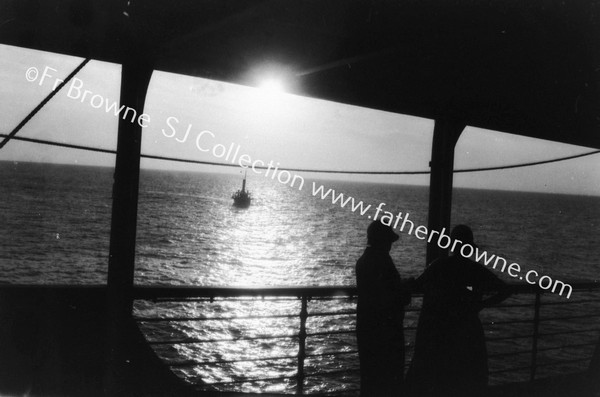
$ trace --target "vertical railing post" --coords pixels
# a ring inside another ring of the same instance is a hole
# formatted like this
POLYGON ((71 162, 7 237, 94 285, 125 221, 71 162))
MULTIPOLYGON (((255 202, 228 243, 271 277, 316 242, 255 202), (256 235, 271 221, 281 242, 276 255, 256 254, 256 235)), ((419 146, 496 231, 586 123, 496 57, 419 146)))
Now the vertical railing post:
POLYGON ((590 390, 597 395, 600 390, 600 337, 597 343, 591 360, 589 365, 588 372, 588 378, 590 381, 590 390))
POLYGON ((308 315, 307 307, 308 297, 304 294, 301 299, 300 323, 299 340, 298 362, 297 379, 297 383, 296 394, 303 395, 304 383, 304 362, 306 355, 305 349, 306 341, 306 322, 308 315))
POLYGON ((537 354, 538 348, 539 330, 540 314, 541 298, 541 294, 539 290, 537 290, 535 299, 534 308, 534 327, 533 332, 532 353, 530 375, 530 379, 531 383, 535 378, 535 376, 537 365, 537 354))

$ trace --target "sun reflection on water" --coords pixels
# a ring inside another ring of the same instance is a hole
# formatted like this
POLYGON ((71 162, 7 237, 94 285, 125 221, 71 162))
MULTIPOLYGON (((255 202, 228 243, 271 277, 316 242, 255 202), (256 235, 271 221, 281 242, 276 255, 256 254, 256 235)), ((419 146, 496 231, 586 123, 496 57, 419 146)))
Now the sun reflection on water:
MULTIPOLYGON (((210 301, 177 303, 167 302, 160 304, 137 302, 138 315, 154 315, 162 318, 179 317, 212 318, 202 321, 169 322, 167 331, 165 326, 155 328, 150 324, 143 324, 142 329, 150 340, 178 339, 212 341, 209 343, 192 343, 156 346, 157 354, 168 361, 192 360, 196 365, 176 367, 175 371, 188 381, 214 385, 205 389, 263 392, 294 393, 296 386, 297 357, 299 345, 298 339, 300 302, 297 298, 271 298, 259 299, 243 297, 210 301)), ((311 337, 307 339, 306 351, 309 355, 306 361, 306 373, 347 369, 351 372, 332 380, 314 376, 308 383, 310 387, 306 390, 325 391, 347 387, 358 381, 351 371, 356 369, 356 356, 341 359, 320 355, 339 346, 342 351, 355 351, 355 336, 351 333, 346 335, 332 335, 311 337)), ((341 317, 310 317, 306 328, 311 332, 350 329, 355 325, 352 316, 341 317)), ((326 311, 341 307, 345 310, 352 309, 354 302, 345 302, 314 301, 312 312, 326 311)))

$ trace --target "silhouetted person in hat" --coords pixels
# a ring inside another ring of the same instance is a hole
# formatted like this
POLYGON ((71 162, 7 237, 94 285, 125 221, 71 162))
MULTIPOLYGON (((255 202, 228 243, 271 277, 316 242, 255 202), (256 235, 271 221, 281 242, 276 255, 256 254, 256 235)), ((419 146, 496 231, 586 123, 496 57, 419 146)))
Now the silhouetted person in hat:
POLYGON ((487 353, 482 325, 478 316, 479 311, 485 307, 499 303, 509 296, 507 285, 482 265, 470 259, 477 248, 473 241, 473 234, 469 226, 459 225, 454 228, 451 234, 452 242, 459 241, 449 257, 435 260, 415 282, 415 286, 424 292, 422 308, 418 323, 413 360, 407 375, 407 383, 412 395, 419 396, 442 396, 446 397, 481 396, 485 395, 488 378, 487 353), (485 292, 493 294, 484 300, 485 292), (469 257, 461 255, 461 249, 468 244, 462 252, 469 257))
POLYGON ((393 242, 397 241, 400 237, 389 227, 375 220, 367 229, 368 246, 356 264, 356 272, 358 292, 357 317, 357 336, 360 364, 361 382, 360 397, 381 396, 400 396, 403 388, 404 354, 404 343, 403 330, 404 308, 410 301, 410 295, 401 278, 389 254, 393 242))

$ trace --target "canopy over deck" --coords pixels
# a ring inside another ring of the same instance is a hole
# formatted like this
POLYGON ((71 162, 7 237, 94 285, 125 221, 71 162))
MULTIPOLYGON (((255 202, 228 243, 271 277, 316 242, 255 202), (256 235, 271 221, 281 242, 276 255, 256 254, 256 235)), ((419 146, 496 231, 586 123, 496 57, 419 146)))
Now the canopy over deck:
POLYGON ((92 0, 1 0, 0 43, 119 63, 129 54, 126 42, 134 42, 140 54, 148 55, 155 69, 254 86, 257 72, 281 73, 290 83, 290 92, 350 104, 435 119, 452 114, 468 125, 600 149, 600 2, 594 0, 565 2, 541 0, 523 1, 512 0, 488 1, 457 0, 449 2, 426 0, 413 1, 279 0, 146 0, 142 1, 92 0))

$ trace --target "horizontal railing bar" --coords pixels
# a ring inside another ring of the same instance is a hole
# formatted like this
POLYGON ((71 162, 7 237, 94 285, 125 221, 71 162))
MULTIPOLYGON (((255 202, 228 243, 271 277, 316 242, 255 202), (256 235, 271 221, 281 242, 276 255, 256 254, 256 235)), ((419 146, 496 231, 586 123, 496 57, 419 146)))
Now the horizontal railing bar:
MULTIPOLYGON (((596 341, 589 343, 584 343, 567 345, 551 347, 541 348, 536 349, 539 352, 544 351, 561 350, 571 348, 590 346, 596 346, 596 341)), ((492 354, 488 354, 488 358, 524 354, 531 354, 532 350, 528 349, 529 350, 522 350, 507 352, 492 354)))
POLYGON ((154 317, 134 317, 135 320, 139 322, 175 322, 198 321, 217 321, 240 320, 257 319, 280 318, 295 318, 299 316, 295 314, 282 314, 280 315, 251 315, 247 316, 227 317, 166 317, 162 318, 154 317))
POLYGON ((296 355, 292 356, 279 356, 261 357, 249 359, 220 360, 212 361, 198 361, 190 360, 182 362, 171 362, 165 361, 166 365, 172 367, 197 366, 217 364, 226 364, 242 362, 248 362, 267 361, 274 360, 272 361, 289 359, 293 360, 298 359, 296 355))
POLYGON ((509 308, 528 307, 533 307, 534 305, 533 301, 532 303, 528 303, 516 304, 518 303, 512 304, 501 304, 495 305, 491 308, 509 308))
POLYGON ((269 302, 291 302, 298 301, 298 297, 274 296, 238 296, 240 297, 231 296, 198 297, 161 297, 148 299, 142 298, 134 298, 137 300, 142 300, 163 303, 170 303, 183 302, 187 303, 192 302, 251 302, 258 300, 269 302))
POLYGON ((353 330, 345 330, 331 331, 327 331, 308 333, 306 335, 307 337, 312 336, 332 335, 337 334, 355 334, 357 330, 351 329, 353 330))
POLYGON ((336 312, 320 312, 308 313, 308 317, 330 316, 352 315, 356 315, 356 310, 350 310, 352 311, 336 312))
POLYGON ((350 393, 357 393, 361 390, 358 388, 355 388, 351 389, 342 389, 334 391, 325 392, 317 393, 311 393, 310 396, 319 397, 336 397, 343 396, 350 393))
POLYGON ((583 303, 587 303, 598 302, 600 299, 586 299, 588 300, 584 300, 572 301, 570 300, 564 301, 548 302, 544 302, 543 306, 558 305, 569 305, 583 303))
POLYGON ((499 373, 512 372, 524 370, 530 370, 531 368, 531 366, 529 364, 528 366, 518 367, 514 367, 506 369, 491 371, 489 371, 489 374, 495 374, 499 373))
POLYGON ((313 296, 309 297, 310 302, 311 301, 324 301, 345 300, 354 300, 358 297, 357 296, 356 294, 353 294, 349 295, 344 295, 324 296, 313 296))
POLYGON ((486 338, 486 341, 494 341, 503 340, 518 339, 531 338, 535 335, 531 334, 527 334, 525 335, 521 335, 502 337, 496 337, 486 338))
MULTIPOLYGON (((273 296, 262 295, 258 296, 249 296, 233 297, 223 296, 190 298, 182 297, 164 297, 147 299, 143 298, 135 298, 135 300, 142 300, 157 303, 175 303, 182 302, 186 303, 195 302, 209 303, 222 302, 255 302, 258 300, 268 302, 297 302, 301 297, 296 296, 292 297, 280 296, 273 296)), ((350 295, 338 295, 340 296, 308 297, 308 301, 325 301, 344 300, 355 301, 358 296, 350 295)))
MULTIPOLYGON (((297 335, 280 335, 271 337, 267 336, 263 337, 254 337, 235 339, 211 340, 207 340, 204 342, 213 342, 242 340, 265 339, 280 339, 297 337, 297 335)), ((551 336, 563 334, 570 334, 581 333, 596 332, 600 331, 599 329, 585 329, 587 330, 569 331, 562 331, 550 333, 545 333, 539 334, 539 337, 547 336, 551 336)), ((486 338, 486 341, 494 341, 516 339, 532 338, 534 334, 524 334, 526 335, 521 335, 501 337, 490 337, 486 338)), ((355 332, 353 329, 348 331, 341 331, 319 332, 307 334, 307 336, 316 336, 334 334, 342 334, 355 332)), ((188 343, 203 343, 201 342, 192 342, 192 340, 186 340, 186 342, 180 342, 176 343, 174 342, 171 344, 188 343)), ((154 344, 169 344, 169 342, 162 343, 160 342, 151 342, 154 344)), ((415 327, 406 327, 405 330, 417 329, 415 327)))
POLYGON ((593 341, 595 342, 584 343, 574 344, 559 346, 542 348, 538 348, 538 352, 543 351, 562 350, 570 348, 593 346, 597 345, 597 341, 593 341))
MULTIPOLYGON (((235 339, 211 340, 206 340, 206 342, 234 341, 239 340, 268 339, 280 339, 297 337, 299 335, 294 334, 290 335, 282 335, 259 337, 252 337, 235 339)), ((547 336, 551 336, 563 334, 596 332, 600 331, 599 329, 585 329, 587 330, 569 331, 562 331, 551 333, 545 333, 539 334, 539 337, 547 336)), ((486 338, 487 341, 492 341, 516 339, 532 338, 534 334, 527 334, 525 335, 521 335, 502 337, 496 337, 486 338)), ((310 333, 306 336, 316 336, 334 334, 343 334, 356 332, 353 330, 336 331, 310 333)), ((154 344, 169 344, 168 342, 164 343, 152 342, 154 344)), ((417 327, 407 327, 405 329, 414 329, 417 327)), ((186 343, 203 343, 201 342, 192 342, 191 341, 186 343)))
POLYGON ((177 340, 161 341, 149 341, 149 344, 153 345, 182 344, 190 344, 211 343, 232 342, 254 340, 266 340, 277 339, 298 338, 298 334, 290 334, 286 335, 275 335, 271 336, 249 337, 232 338, 214 339, 199 339, 193 338, 177 340))
MULTIPOLYGON (((256 287, 252 288, 220 287, 167 286, 155 286, 135 285, 133 291, 133 295, 135 299, 154 299, 163 297, 176 298, 189 298, 206 297, 210 298, 221 297, 240 297, 244 296, 255 297, 261 297, 265 296, 272 297, 309 297, 313 298, 322 297, 332 297, 357 296, 358 292, 356 286, 298 287, 256 287)), ((533 285, 521 283, 510 283, 512 292, 516 294, 521 293, 534 293, 551 294, 550 291, 541 290, 537 285, 533 285)), ((574 291, 587 290, 596 290, 600 289, 600 283, 596 282, 566 282, 572 287, 574 291)), ((413 296, 418 297, 423 295, 416 292, 413 296)))
POLYGON ((250 378, 241 380, 229 381, 214 382, 210 383, 205 383, 197 389, 202 389, 202 386, 226 385, 230 384, 249 383, 268 381, 279 381, 289 379, 295 379, 295 374, 290 376, 286 376, 266 378, 250 378))
MULTIPOLYGON (((174 302, 172 303, 181 302, 215 302, 219 301, 228 302, 237 302, 252 301, 249 299, 235 299, 223 297, 219 297, 222 299, 212 299, 208 298, 204 299, 197 299, 191 298, 187 299, 183 298, 168 298, 150 299, 150 301, 157 302, 174 302)), ((266 301, 276 302, 285 301, 297 301, 298 297, 287 299, 283 299, 275 297, 270 297, 260 296, 256 298, 266 301)), ((356 310, 343 312, 331 312, 315 313, 309 314, 309 316, 330 315, 338 315, 355 314, 356 310)), ((532 307, 534 303, 526 303, 522 304, 495 305, 494 308, 532 307)), ((543 306, 558 305, 585 302, 600 302, 600 297, 598 300, 594 300, 571 302, 552 302, 544 303, 543 306)), ((409 308, 405 309, 405 313, 415 312, 419 312, 422 310, 418 308, 409 308)), ((343 298, 345 296, 337 296, 339 297, 327 298, 329 300, 343 298)), ((314 297, 310 300, 326 300, 324 299, 318 299, 314 297)), ((501 322, 496 322, 496 324, 501 324, 501 322)), ((509 323, 508 321, 503 323, 509 323)))
MULTIPOLYGON (((493 358, 498 357, 515 355, 524 354, 531 354, 532 350, 533 349, 530 349, 526 350, 521 350, 506 352, 493 354, 489 354, 488 357, 489 358, 493 358)), ((540 350, 539 348, 538 351, 540 350)))
MULTIPOLYGON (((306 336, 321 336, 325 335, 344 334, 353 334, 357 333, 355 329, 351 329, 349 330, 329 331, 325 331, 309 333, 308 332, 306 336)), ((410 331, 415 330, 418 328, 415 326, 407 326, 402 329, 405 331, 410 331)))
POLYGON ((336 355, 356 354, 358 354, 358 350, 351 350, 353 351, 348 351, 330 352, 318 353, 306 354, 306 357, 318 357, 336 355))
MULTIPOLYGON (((184 344, 209 343, 231 342, 253 340, 261 340, 297 338, 298 334, 282 334, 282 335, 247 337, 232 339, 189 339, 158 341, 149 341, 148 343, 153 345, 184 344)), ((354 334, 355 330, 351 330, 347 331, 328 331, 311 333, 307 333, 307 337, 312 336, 319 336, 341 334, 354 334)), ((591 343, 586 343, 566 345, 548 348, 544 348, 538 349, 538 351, 553 350, 575 347, 580 347, 596 345, 596 342, 589 342, 591 343)), ((521 336, 517 336, 494 338, 486 338, 487 341, 518 339, 533 337, 531 335, 525 335, 521 336)), ((488 355, 492 357, 507 355, 516 355, 531 352, 531 350, 525 350, 521 351, 518 351, 488 355)), ((547 334, 542 334, 539 336, 549 335, 553 335, 565 333, 575 333, 592 332, 596 330, 587 330, 583 331, 567 331, 559 333, 547 334)), ((413 345, 407 344, 408 349, 413 345)))
MULTIPOLYGON (((206 298, 201 297, 193 298, 181 298, 173 297, 175 298, 165 297, 160 297, 162 298, 142 299, 135 298, 135 300, 139 300, 148 301, 155 303, 179 303, 202 302, 209 302, 216 301, 215 299, 206 297, 206 298)), ((222 300, 233 301, 235 299, 228 299, 226 298, 222 300)))
MULTIPOLYGON (((151 299, 165 297, 182 297, 186 298, 203 297, 213 298, 218 297, 234 297, 249 296, 258 297, 262 296, 313 297, 336 296, 357 296, 357 288, 353 286, 315 286, 299 287, 295 286, 283 287, 224 287, 202 286, 173 286, 139 285, 133 286, 133 299, 151 299)), ((91 285, 47 284, 1 284, 0 290, 37 289, 55 290, 60 289, 80 290, 107 289, 106 285, 99 284, 91 285)), ((580 280, 562 280, 572 287, 574 291, 594 291, 600 289, 600 282, 580 280)), ((512 293, 535 293, 552 294, 551 291, 541 290, 537 285, 524 283, 509 283, 512 293)), ((421 291, 417 291, 413 296, 418 297, 422 296, 421 291)))
POLYGON ((550 321, 563 320, 581 318, 596 317, 600 317, 600 313, 596 314, 589 314, 570 316, 558 317, 540 318, 540 322, 546 321, 550 321))
POLYGON ((585 329, 587 330, 569 331, 561 331, 549 333, 540 333, 539 336, 540 338, 544 336, 552 336, 566 334, 584 333, 593 332, 599 332, 600 330, 600 329, 585 329))
MULTIPOLYGON (((283 335, 264 336, 222 339, 198 339, 192 338, 188 339, 161 341, 149 341, 148 343, 152 345, 165 345, 188 344, 213 343, 231 342, 255 340, 287 339, 298 338, 298 334, 281 334, 283 335)), ((566 345, 547 348, 539 348, 538 351, 546 351, 555 350, 578 347, 582 347, 596 345, 596 341, 590 343, 586 343, 566 345)), ((354 334, 356 330, 350 330, 346 331, 326 331, 322 332, 308 333, 306 337, 313 336, 318 336, 340 334, 354 334)), ((531 350, 523 350, 519 351, 515 351, 488 355, 489 358, 512 355, 531 353, 531 350)), ((406 348, 411 348, 411 344, 407 344, 406 348)))
MULTIPOLYGON (((541 333, 537 336, 540 338, 544 336, 551 336, 565 334, 585 333, 592 332, 596 332, 600 331, 600 329, 585 329, 587 330, 569 331, 564 331, 549 333, 541 333)), ((486 338, 486 341, 495 341, 502 340, 517 339, 530 338, 534 336, 532 333, 527 335, 522 335, 503 337, 486 338)))
POLYGON ((492 321, 484 322, 483 325, 488 325, 486 326, 493 325, 497 325, 512 324, 527 323, 531 323, 535 320, 531 319, 520 319, 518 320, 510 320, 496 321, 492 321))
POLYGON ((537 364, 537 367, 541 367, 554 366, 564 364, 579 362, 587 361, 591 360, 591 356, 587 358, 583 358, 567 360, 559 360, 549 363, 547 363, 537 364))
POLYGON ((345 370, 326 371, 318 372, 314 372, 305 374, 306 377, 317 376, 321 376, 334 375, 346 373, 359 373, 361 369, 343 369, 345 370))
POLYGON ((299 297, 350 296, 357 295, 357 288, 353 286, 304 287, 263 287, 247 288, 225 287, 202 287, 180 286, 142 286, 138 285, 134 287, 133 295, 135 299, 151 299, 163 297, 180 298, 206 297, 210 298, 221 297, 240 297, 244 296, 255 297, 260 297, 264 296, 269 297, 275 296, 280 297, 299 297))

